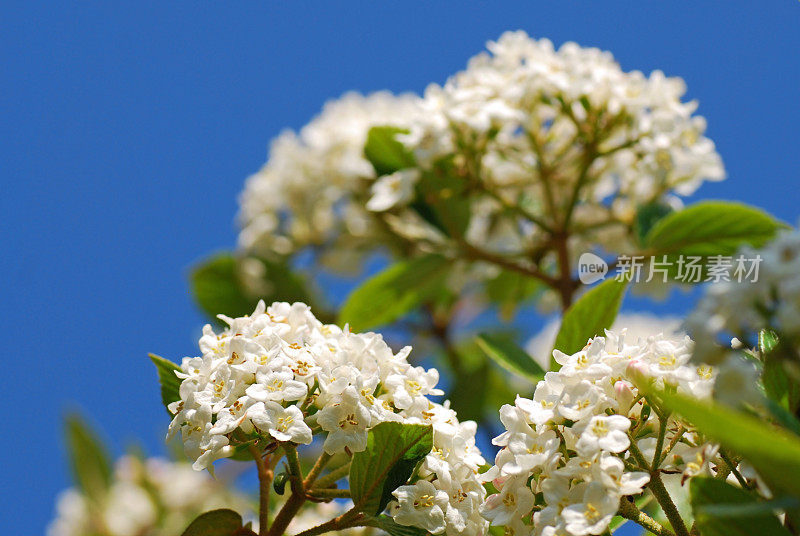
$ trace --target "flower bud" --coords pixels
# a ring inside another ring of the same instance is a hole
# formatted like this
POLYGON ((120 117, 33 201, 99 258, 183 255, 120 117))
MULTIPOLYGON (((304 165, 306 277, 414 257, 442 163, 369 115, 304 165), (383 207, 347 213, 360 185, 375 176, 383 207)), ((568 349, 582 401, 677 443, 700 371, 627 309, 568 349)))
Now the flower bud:
POLYGON ((634 395, 631 385, 627 381, 619 380, 614 385, 615 397, 619 405, 619 412, 622 414, 626 414, 630 409, 633 403, 634 395))
POLYGON ((635 359, 630 361, 626 368, 626 375, 631 379, 634 384, 645 384, 650 381, 649 366, 645 362, 640 359, 635 359))

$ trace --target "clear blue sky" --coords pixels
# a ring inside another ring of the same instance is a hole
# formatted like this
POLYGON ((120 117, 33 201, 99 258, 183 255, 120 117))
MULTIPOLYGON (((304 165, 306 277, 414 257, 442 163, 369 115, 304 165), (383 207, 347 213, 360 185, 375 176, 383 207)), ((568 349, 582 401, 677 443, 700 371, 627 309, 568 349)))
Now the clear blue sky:
MULTIPOLYGON (((765 208, 792 223, 796 222, 800 170, 798 89, 800 85, 800 3, 796 0, 672 2, 528 1, 512 3, 284 2, 278 7, 169 2, 20 3, 3 9, 0 37, 1 94, 0 195, 0 318, 6 335, 2 448, 4 492, 0 510, 7 534, 40 534, 53 513, 53 497, 69 483, 60 436, 60 416, 69 405, 83 408, 102 427, 117 453, 136 437, 152 452, 163 452, 162 436, 166 422, 147 351, 175 358, 192 353, 202 320, 187 294, 187 267, 210 251, 234 245, 236 198, 245 177, 264 163, 268 140, 285 127, 299 127, 318 111, 324 101, 347 90, 420 90, 463 67, 468 57, 505 30, 521 28, 559 43, 570 40, 611 50, 625 68, 684 76, 727 166, 729 180, 701 188, 700 197, 737 198, 765 208)), ((679 299, 657 309, 684 311, 688 302, 679 299)))

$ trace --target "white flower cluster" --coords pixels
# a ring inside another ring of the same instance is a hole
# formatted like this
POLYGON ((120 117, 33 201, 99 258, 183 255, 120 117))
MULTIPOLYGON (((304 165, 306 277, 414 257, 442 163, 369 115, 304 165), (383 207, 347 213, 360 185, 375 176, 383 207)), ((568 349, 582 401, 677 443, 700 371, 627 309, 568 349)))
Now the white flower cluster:
POLYGON ((195 471, 188 464, 171 462, 163 459, 151 458, 144 460, 131 456, 124 456, 116 462, 111 487, 102 499, 90 498, 77 489, 69 489, 60 494, 57 503, 57 518, 48 526, 47 536, 85 536, 89 534, 99 536, 173 536, 181 533, 194 518, 205 511, 220 508, 232 508, 241 512, 248 511, 248 501, 242 496, 227 490, 223 483, 195 471))
MULTIPOLYGON (((627 339, 632 340, 646 339, 652 336, 662 334, 669 338, 686 335, 682 329, 683 319, 673 316, 661 316, 646 312, 620 312, 610 328, 611 331, 619 331, 625 329, 627 339)), ((561 323, 561 318, 555 318, 550 321, 533 337, 526 342, 525 349, 544 370, 548 370, 550 366, 550 353, 554 346, 561 323)))
POLYGON ((632 229, 637 208, 651 202, 679 207, 679 196, 692 194, 704 180, 723 180, 725 171, 712 141, 704 136, 705 120, 695 114, 696 102, 682 102, 685 82, 656 71, 648 77, 639 72, 624 72, 609 53, 568 42, 556 50, 548 39, 535 41, 522 32, 509 32, 487 45, 491 53, 482 53, 471 59, 466 70, 451 77, 443 86, 430 85, 422 98, 381 92, 365 97, 353 93, 326 105, 322 113, 297 134, 286 132, 273 142, 266 166, 248 180, 240 199, 240 247, 249 253, 286 255, 313 244, 326 265, 339 270, 356 267, 366 253, 382 247, 405 252, 447 246, 447 237, 421 215, 419 204, 431 201, 417 186, 434 182, 443 162, 446 177, 462 179, 463 188, 447 184, 433 188, 444 201, 455 192, 469 198, 470 221, 464 234, 468 243, 497 253, 518 254, 530 260, 530 251, 546 246, 550 237, 532 221, 561 224, 571 210, 569 249, 578 253, 598 244, 613 252, 633 252, 632 229), (389 125, 410 131, 397 136, 414 154, 419 164, 379 178, 363 154, 369 128, 389 125))
POLYGON ((350 92, 338 100, 327 103, 321 113, 298 133, 286 131, 272 142, 268 161, 260 171, 248 179, 240 198, 240 221, 242 229, 239 239, 240 246, 247 251, 265 254, 289 254, 310 245, 326 246, 323 252, 329 254, 324 260, 334 265, 350 265, 359 258, 359 249, 371 240, 379 229, 373 225, 365 207, 367 191, 376 171, 363 155, 369 128, 378 125, 406 126, 417 112, 417 97, 409 95, 396 96, 384 91, 366 96, 350 92))
POLYGON ((786 230, 760 250, 746 249, 740 253, 747 258, 761 257, 756 280, 749 278, 740 282, 734 277, 707 286, 706 294, 687 319, 687 326, 698 344, 695 352, 699 360, 717 363, 725 354, 717 343, 722 343, 733 335, 753 348, 757 343, 757 335, 760 330, 770 329, 778 332, 782 342, 798 351, 800 347, 800 230, 786 230))
MULTIPOLYGON (((501 449, 496 456, 495 465, 482 476, 499 491, 489 496, 481 509, 484 517, 494 525, 506 526, 506 534, 552 536, 558 534, 578 536, 603 533, 616 513, 622 497, 640 494, 649 482, 660 424, 656 411, 651 411, 639 394, 633 381, 651 381, 662 387, 668 385, 696 397, 709 397, 715 372, 708 366, 693 367, 690 363, 692 343, 688 338, 672 340, 659 336, 642 339, 633 344, 625 343, 623 330, 619 335, 607 330, 606 337, 596 337, 582 350, 570 356, 557 351, 553 355, 561 366, 558 372, 549 372, 537 386, 532 400, 518 397, 514 406, 504 405, 499 415, 507 431, 493 440, 501 449), (648 466, 642 467, 641 460, 632 455, 631 436, 636 438, 635 447, 648 466)), ((673 420, 667 420, 663 445, 669 445, 669 452, 662 451, 663 461, 657 465, 660 469, 691 476, 708 471, 716 450, 691 431, 686 431, 673 420)))
MULTIPOLYGON (((596 234, 615 252, 621 247, 610 223, 631 224, 637 205, 657 201, 680 204, 676 196, 692 194, 704 180, 723 180, 725 171, 712 141, 704 136, 705 120, 694 114, 696 102, 681 102, 686 86, 681 78, 667 78, 658 70, 647 77, 638 71, 624 72, 609 53, 568 42, 556 50, 548 39, 534 40, 521 31, 504 33, 498 41, 488 43, 489 52, 472 57, 466 70, 451 77, 444 86, 429 85, 420 106, 424 109, 411 124, 411 133, 400 138, 413 150, 423 171, 441 159, 450 159, 474 186, 492 192, 474 207, 479 217, 472 223, 469 237, 474 244, 495 243, 495 249, 522 249, 538 236, 508 217, 507 205, 520 205, 545 221, 562 219, 571 203, 578 202, 573 221, 580 230, 602 223, 603 231, 596 234)), ((408 201, 408 183, 419 179, 420 173, 407 172, 377 179, 376 190, 383 181, 390 182, 398 206, 408 201)), ((391 204, 383 201, 380 208, 387 209, 391 204)))
POLYGON ((484 494, 477 473, 484 461, 475 445, 475 422, 460 423, 451 408, 428 399, 443 392, 436 388, 439 372, 409 365, 410 346, 395 354, 378 333, 357 334, 317 321, 306 304, 275 303, 267 308, 262 300, 252 315, 234 319, 220 315, 230 326, 218 335, 207 325, 200 342, 201 357, 183 358, 179 401, 169 407, 175 415, 168 434, 181 431, 186 452, 197 470, 209 467, 215 459, 231 456, 235 449, 231 441, 234 433, 250 437, 255 433, 282 442, 310 444, 316 432, 325 436, 322 448, 329 454, 364 451, 369 429, 384 421, 432 425, 434 448, 421 465, 418 483, 396 490, 397 504, 390 509, 398 523, 420 526, 433 533, 452 531, 479 534, 484 524, 477 511, 484 494))

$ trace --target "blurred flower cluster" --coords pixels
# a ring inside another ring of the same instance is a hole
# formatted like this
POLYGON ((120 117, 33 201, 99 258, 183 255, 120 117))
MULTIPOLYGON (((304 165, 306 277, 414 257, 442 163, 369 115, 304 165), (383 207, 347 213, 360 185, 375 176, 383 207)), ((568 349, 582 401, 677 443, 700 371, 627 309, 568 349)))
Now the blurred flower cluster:
POLYGON ((733 337, 750 347, 757 347, 759 331, 774 330, 789 350, 800 351, 800 232, 793 230, 785 230, 774 240, 761 249, 748 248, 741 253, 752 258, 759 257, 761 261, 754 279, 743 283, 732 278, 709 286, 705 295, 687 319, 687 325, 698 342, 697 355, 699 359, 718 363, 726 345, 725 341, 733 337))
POLYGON ((369 185, 377 177, 374 169, 364 156, 364 147, 370 127, 389 124, 407 126, 419 111, 418 98, 411 95, 396 96, 388 92, 379 92, 368 96, 350 93, 326 105, 320 115, 297 133, 286 131, 272 142, 268 161, 260 171, 248 179, 241 195, 239 220, 242 228, 239 238, 240 247, 249 252, 267 256, 290 254, 311 246, 321 251, 321 260, 335 269, 345 271, 359 266, 364 251, 370 251, 386 240, 365 207, 369 185))
POLYGON ((181 533, 194 518, 205 511, 225 507, 247 512, 251 510, 250 504, 244 496, 231 490, 225 482, 215 480, 206 475, 194 471, 189 464, 173 462, 158 458, 141 459, 134 456, 125 456, 116 461, 111 486, 102 497, 89 497, 77 489, 68 489, 60 494, 57 504, 57 516, 48 529, 47 536, 174 536, 181 533))

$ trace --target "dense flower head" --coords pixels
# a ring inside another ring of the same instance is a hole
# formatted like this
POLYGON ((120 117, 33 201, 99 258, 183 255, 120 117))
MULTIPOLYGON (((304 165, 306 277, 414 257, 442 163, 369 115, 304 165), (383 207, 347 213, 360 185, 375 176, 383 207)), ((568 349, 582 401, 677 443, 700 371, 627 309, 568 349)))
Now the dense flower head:
MULTIPOLYGON (((473 207, 480 216, 471 223, 469 237, 476 244, 489 242, 497 249, 517 251, 536 246, 543 237, 509 216, 507 207, 518 205, 548 223, 559 222, 575 202, 574 227, 616 252, 624 245, 624 227, 631 225, 636 208, 647 203, 679 204, 678 196, 692 194, 704 180, 722 180, 725 173, 712 141, 704 136, 705 120, 694 114, 697 103, 681 101, 686 88, 683 80, 655 71, 648 77, 637 71, 624 72, 609 52, 568 43, 556 49, 548 39, 534 40, 521 31, 507 33, 488 45, 489 52, 472 57, 466 69, 451 77, 443 86, 429 85, 420 104, 424 111, 411 124, 409 134, 400 138, 412 149, 422 170, 432 169, 436 162, 449 161, 473 187, 490 192, 473 207)), ((394 186, 397 206, 409 203, 404 186, 394 186)), ((408 172, 402 181, 426 180, 408 172)), ((385 180, 399 181, 399 177, 379 178, 376 186, 385 180)))
POLYGON ((243 512, 248 511, 248 500, 243 496, 230 491, 223 483, 195 471, 187 463, 179 463, 157 458, 143 460, 133 456, 125 456, 116 461, 111 486, 102 498, 90 498, 77 489, 68 489, 60 494, 57 504, 57 517, 48 528, 47 536, 84 536, 88 534, 100 536, 173 536, 181 533, 194 518, 205 511, 220 508, 233 508, 243 512))
POLYGON ((761 249, 746 248, 733 258, 759 259, 752 266, 756 271, 741 275, 734 261, 727 279, 708 285, 706 293, 687 320, 687 325, 698 344, 696 351, 699 360, 715 363, 726 354, 720 350, 726 346, 725 341, 734 336, 751 347, 756 346, 758 332, 765 329, 774 330, 779 334, 782 342, 795 349, 800 348, 800 230, 785 230, 774 240, 761 249))
POLYGON ((397 502, 389 508, 399 523, 409 525, 423 524, 429 532, 464 531, 468 534, 480 533, 484 524, 477 511, 484 494, 476 473, 484 461, 475 445, 475 422, 459 422, 450 405, 433 402, 429 397, 443 394, 437 387, 438 371, 410 365, 407 360, 411 347, 406 347, 395 354, 378 333, 358 334, 319 322, 304 303, 275 303, 268 307, 260 301, 252 315, 233 319, 220 315, 229 327, 219 334, 206 325, 199 343, 202 356, 183 358, 179 400, 169 406, 175 416, 170 426, 169 435, 181 432, 185 450, 195 469, 209 468, 214 460, 233 455, 238 438, 258 437, 308 446, 318 434, 325 452, 331 455, 365 450, 369 429, 384 421, 433 426, 433 448, 421 465, 417 482, 396 490, 397 502), (425 510, 412 504, 409 513, 408 502, 419 487, 434 486, 443 500, 425 510))
POLYGON ((505 404, 500 411, 500 418, 506 430, 492 442, 501 448, 491 469, 482 476, 498 490, 487 498, 481 509, 482 515, 494 525, 505 526, 507 533, 518 536, 563 534, 577 536, 603 533, 616 513, 622 497, 639 495, 648 483, 652 467, 684 474, 687 478, 710 470, 709 465, 716 455, 715 447, 703 442, 701 436, 671 418, 666 418, 664 445, 669 445, 660 463, 653 463, 661 417, 641 397, 636 385, 649 382, 660 388, 670 388, 700 398, 709 397, 716 372, 705 364, 697 367, 690 363, 692 343, 688 338, 672 339, 659 335, 627 343, 624 330, 620 334, 606 330, 606 336, 593 338, 584 349, 570 356, 555 350, 554 357, 561 367, 557 372, 548 372, 538 384, 532 399, 518 397, 513 406, 505 404))
POLYGON ((238 242, 244 250, 261 254, 289 254, 309 246, 326 246, 324 252, 329 254, 323 260, 335 265, 350 265, 360 257, 359 249, 372 240, 378 230, 372 223, 365 206, 368 187, 375 175, 374 169, 364 156, 364 146, 371 126, 390 124, 400 126, 407 125, 417 111, 417 97, 406 95, 396 96, 388 92, 378 92, 367 96, 351 93, 327 103, 321 113, 297 133, 287 130, 272 142, 268 161, 260 171, 248 179, 241 195, 239 219, 242 229, 238 242))
MULTIPOLYGON (((429 85, 423 97, 380 92, 365 97, 352 93, 327 104, 321 114, 298 133, 284 132, 272 144, 268 163, 246 183, 240 198, 240 246, 245 253, 290 255, 311 245, 325 265, 339 271, 357 267, 367 253, 382 249, 401 254, 451 250, 455 259, 470 258, 471 246, 527 263, 534 257, 555 263, 551 229, 568 226, 570 258, 599 247, 613 253, 635 253, 634 227, 637 210, 652 203, 664 210, 681 206, 680 197, 693 193, 704 180, 722 180, 725 172, 713 142, 705 136, 705 119, 695 114, 696 102, 683 100, 685 82, 656 71, 650 75, 622 70, 610 53, 568 42, 556 50, 550 40, 533 40, 523 32, 507 32, 468 62, 467 68, 449 78, 444 85, 429 85), (402 130, 395 136, 413 156, 414 162, 379 177, 365 156, 364 147, 370 128, 384 125, 402 130), (450 205, 443 216, 429 206, 438 201, 450 205), (459 213, 468 221, 457 224, 459 213)), ((496 267, 478 266, 471 270, 455 262, 467 280, 484 280, 498 275, 496 267)))

